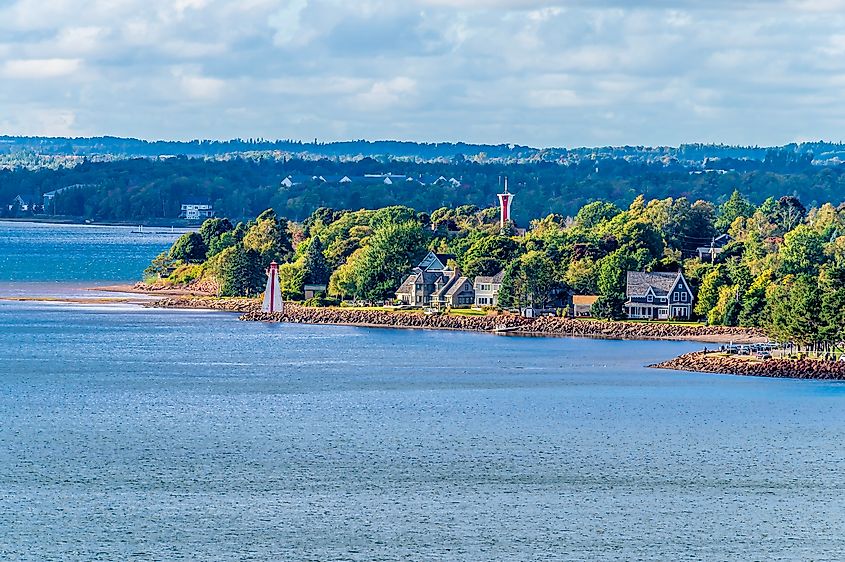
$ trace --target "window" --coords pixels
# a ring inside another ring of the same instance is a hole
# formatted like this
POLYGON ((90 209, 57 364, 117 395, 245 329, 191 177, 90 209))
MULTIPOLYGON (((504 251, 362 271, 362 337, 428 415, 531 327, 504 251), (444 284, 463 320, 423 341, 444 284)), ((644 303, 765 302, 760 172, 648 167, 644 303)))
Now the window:
POLYGON ((647 295, 647 302, 652 303, 654 299, 654 298, 652 294, 648 294, 650 295, 647 295))
POLYGON ((686 302, 687 300, 687 293, 685 292, 681 292, 680 295, 680 301, 682 302, 686 302))

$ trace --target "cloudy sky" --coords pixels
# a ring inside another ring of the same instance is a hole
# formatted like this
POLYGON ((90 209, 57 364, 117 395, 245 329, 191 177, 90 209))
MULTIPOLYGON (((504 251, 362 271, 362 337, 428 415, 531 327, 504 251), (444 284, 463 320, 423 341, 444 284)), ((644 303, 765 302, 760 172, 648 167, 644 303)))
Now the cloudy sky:
POLYGON ((103 0, 0 0, 0 134, 111 135, 177 139, 250 137, 334 140, 351 138, 516 143, 537 146, 572 146, 622 144, 674 144, 697 141, 771 145, 810 139, 845 140, 845 0, 103 0))

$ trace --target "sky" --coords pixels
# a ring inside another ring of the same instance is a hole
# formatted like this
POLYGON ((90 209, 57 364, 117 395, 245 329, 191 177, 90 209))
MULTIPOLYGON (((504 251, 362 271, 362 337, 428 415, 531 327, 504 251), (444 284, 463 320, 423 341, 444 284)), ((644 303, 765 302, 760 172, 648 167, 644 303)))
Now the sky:
POLYGON ((675 145, 686 142, 773 145, 810 140, 845 140, 845 0, 236 0, 0 0, 0 134, 67 136, 117 135, 150 139, 253 138, 315 140, 378 139, 520 144, 534 146, 675 145))

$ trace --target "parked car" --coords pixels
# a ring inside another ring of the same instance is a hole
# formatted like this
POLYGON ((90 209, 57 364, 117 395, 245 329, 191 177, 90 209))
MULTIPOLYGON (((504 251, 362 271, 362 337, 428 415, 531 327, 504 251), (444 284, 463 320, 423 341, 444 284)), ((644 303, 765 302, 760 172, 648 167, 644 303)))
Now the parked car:
POLYGON ((759 351, 755 353, 755 357, 762 360, 767 360, 772 358, 772 354, 767 351, 759 351))

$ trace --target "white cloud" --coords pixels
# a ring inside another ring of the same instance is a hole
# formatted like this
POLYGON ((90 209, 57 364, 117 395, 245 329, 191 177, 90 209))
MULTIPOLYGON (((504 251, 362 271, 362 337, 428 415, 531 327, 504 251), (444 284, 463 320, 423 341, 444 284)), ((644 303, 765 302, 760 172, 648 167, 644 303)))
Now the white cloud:
POLYGON ((808 136, 840 140, 845 114, 839 103, 845 72, 845 0, 750 0, 746 2, 675 0, 411 0, 239 0, 51 0, 48 10, 42 0, 0 0, 0 124, 6 133, 15 128, 156 137, 190 137, 401 138, 523 143, 536 145, 657 144, 703 141, 773 144, 808 136), (33 127, 24 124, 21 115, 32 117, 33 127), (36 81, 51 80, 47 88, 36 81))
POLYGON ((41 79, 63 77, 75 73, 79 68, 82 61, 79 59, 71 59, 54 58, 50 59, 25 59, 9 60, 4 63, 2 69, 2 76, 8 79, 41 79))

